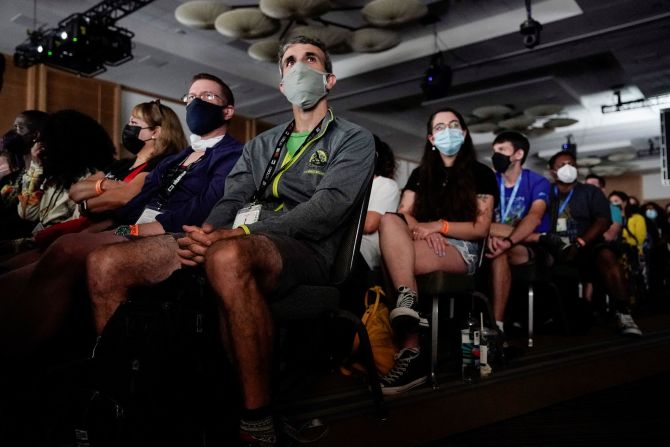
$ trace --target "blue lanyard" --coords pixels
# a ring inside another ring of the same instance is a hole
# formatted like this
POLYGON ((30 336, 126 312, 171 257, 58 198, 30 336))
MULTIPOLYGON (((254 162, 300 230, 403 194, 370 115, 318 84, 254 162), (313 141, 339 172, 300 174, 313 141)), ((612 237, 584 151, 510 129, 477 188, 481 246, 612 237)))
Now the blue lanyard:
MULTIPOLYGON (((562 215, 571 199, 575 189, 573 188, 563 202, 559 202, 558 216, 562 215)), ((555 185, 554 188, 554 192, 558 200, 558 189, 555 185)))
POLYGON ((515 184, 511 193, 507 207, 505 207, 505 190, 504 183, 502 175, 500 175, 499 187, 500 189, 500 203, 501 219, 501 223, 505 223, 508 215, 518 191, 523 175, 523 170, 519 176, 515 184))

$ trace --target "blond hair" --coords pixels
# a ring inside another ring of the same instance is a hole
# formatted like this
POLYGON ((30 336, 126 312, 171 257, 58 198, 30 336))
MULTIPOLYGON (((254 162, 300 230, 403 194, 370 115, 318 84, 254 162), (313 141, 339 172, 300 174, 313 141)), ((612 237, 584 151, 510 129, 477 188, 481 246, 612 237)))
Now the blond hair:
POLYGON ((168 155, 176 153, 189 145, 179 119, 175 112, 171 108, 161 104, 158 100, 138 104, 134 107, 131 113, 134 117, 138 118, 146 122, 149 127, 161 126, 161 131, 155 142, 156 155, 168 155))

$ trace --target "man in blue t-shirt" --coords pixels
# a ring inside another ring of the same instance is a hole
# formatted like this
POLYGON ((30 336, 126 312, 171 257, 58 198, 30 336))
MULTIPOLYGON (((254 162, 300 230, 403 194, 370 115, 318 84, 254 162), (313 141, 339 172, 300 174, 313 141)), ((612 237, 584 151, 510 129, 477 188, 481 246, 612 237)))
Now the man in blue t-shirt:
POLYGON ((522 168, 530 148, 529 141, 523 134, 511 131, 499 133, 492 145, 492 162, 495 170, 500 193, 500 199, 494 213, 494 222, 491 227, 486 256, 491 260, 493 311, 498 329, 504 332, 504 315, 510 292, 512 279, 511 266, 525 264, 534 258, 534 248, 523 241, 534 232, 546 232, 549 228, 549 216, 546 212, 549 199, 550 184, 546 178, 530 170, 522 168))

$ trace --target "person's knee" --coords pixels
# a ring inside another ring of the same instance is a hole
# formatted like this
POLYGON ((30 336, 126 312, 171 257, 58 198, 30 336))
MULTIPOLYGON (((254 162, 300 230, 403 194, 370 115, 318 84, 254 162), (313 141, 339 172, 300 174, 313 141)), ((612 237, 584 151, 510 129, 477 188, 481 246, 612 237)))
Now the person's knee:
POLYGON ((113 246, 104 246, 95 250, 88 255, 86 262, 87 273, 89 280, 89 284, 93 284, 96 288, 110 281, 118 281, 121 279, 119 275, 118 268, 120 264, 114 255, 113 246))
POLYGON ((205 266, 208 276, 229 276, 233 279, 241 277, 248 273, 252 270, 251 262, 252 260, 247 245, 243 243, 240 239, 232 239, 219 242, 208 250, 205 259, 205 266))
POLYGON ((387 213, 381 216, 379 231, 382 232, 386 229, 398 226, 404 224, 403 219, 398 215, 394 213, 387 213))
POLYGON ((82 245, 78 239, 76 234, 69 234, 61 237, 48 247, 42 257, 46 262, 55 267, 60 266, 67 268, 79 264, 83 265, 85 263, 87 252, 83 249, 82 245))

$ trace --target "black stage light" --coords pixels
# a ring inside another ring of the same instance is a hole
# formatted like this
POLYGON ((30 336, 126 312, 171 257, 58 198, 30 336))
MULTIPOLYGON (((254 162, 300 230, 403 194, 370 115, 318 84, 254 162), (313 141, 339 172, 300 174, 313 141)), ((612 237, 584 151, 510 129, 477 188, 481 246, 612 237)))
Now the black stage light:
POLYGON ((577 155, 577 144, 571 141, 572 135, 568 135, 566 143, 562 143, 561 150, 563 151, 567 151, 571 153, 576 157, 577 155))
POLYGON ((433 55, 429 66, 424 75, 421 85, 425 99, 436 99, 446 96, 451 86, 452 78, 452 71, 449 65, 445 64, 443 60, 442 54, 441 52, 433 55))

